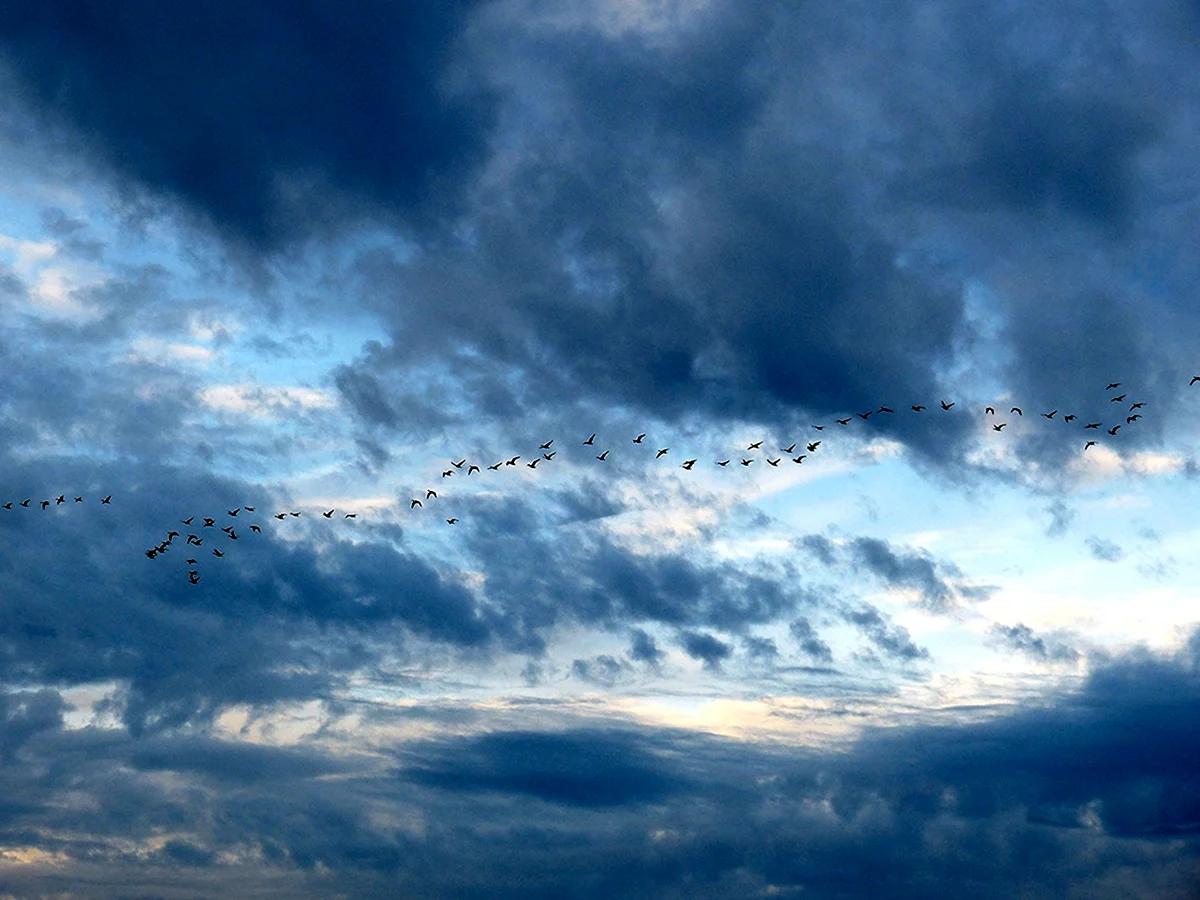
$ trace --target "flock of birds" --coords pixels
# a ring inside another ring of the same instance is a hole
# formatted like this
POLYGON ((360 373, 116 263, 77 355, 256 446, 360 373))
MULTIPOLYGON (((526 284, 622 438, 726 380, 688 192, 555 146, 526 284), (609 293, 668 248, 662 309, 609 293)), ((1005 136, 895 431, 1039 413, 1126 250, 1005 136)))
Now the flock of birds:
MULTIPOLYGON (((167 531, 163 540, 143 551, 151 561, 168 555, 181 540, 188 579, 192 585, 201 581, 200 560, 219 561, 243 535, 262 535, 265 519, 256 520, 256 507, 245 505, 213 515, 189 515, 167 531)), ((885 405, 810 426, 819 435, 812 440, 792 441, 788 446, 778 448, 778 456, 763 450, 765 439, 750 442, 741 453, 712 462, 721 469, 735 464, 746 469, 760 461, 771 467, 779 467, 785 460, 798 465, 816 454, 827 438, 820 433, 849 426, 853 421, 897 414, 895 409, 885 405)), ((1132 400, 1119 382, 1110 382, 1105 389, 1110 404, 1121 404, 1115 421, 1083 421, 1075 413, 1060 414, 1059 408, 1039 413, 1047 421, 1057 420, 1095 434, 1084 441, 1083 453, 1098 443, 1103 433, 1116 438, 1120 429, 1133 426, 1142 418, 1146 400, 1132 400)), ((483 466, 464 457, 450 460, 448 468, 442 470, 439 478, 466 477, 523 466, 531 470, 554 463, 557 453, 554 438, 540 444, 537 451, 528 458, 516 455, 483 466)), ((1000 434, 1014 417, 1025 417, 1024 409, 1012 404, 1007 412, 990 405, 983 408, 983 415, 991 419, 991 430, 1000 434)), ((409 501, 409 511, 417 510, 440 498, 436 489, 427 488, 409 501)), ((330 508, 319 513, 318 518, 352 520, 359 514, 330 508)), ((66 494, 34 504, 43 510, 69 502, 66 494)), ((301 510, 284 510, 270 516, 280 522, 304 516, 301 510)), ((32 498, 0 504, 2 510, 31 507, 32 498)), ((678 468, 691 472, 701 458, 685 458, 678 468)), ((632 444, 650 448, 646 432, 632 437, 632 444)), ((593 456, 598 463, 608 462, 612 448, 607 447, 593 456)), ((595 432, 580 443, 594 451, 599 447, 595 432)), ((942 414, 957 408, 956 403, 942 399, 938 405, 942 414)), ((927 405, 911 404, 909 414, 921 414, 930 409, 927 405)), ((655 448, 655 461, 670 455, 670 447, 655 448)), ((443 520, 453 527, 460 521, 454 515, 443 520)), ((111 494, 100 499, 101 504, 111 504, 111 494)), ((84 503, 83 497, 72 495, 74 503, 84 503)), ((1188 383, 1193 386, 1200 382, 1199 374, 1188 383)))

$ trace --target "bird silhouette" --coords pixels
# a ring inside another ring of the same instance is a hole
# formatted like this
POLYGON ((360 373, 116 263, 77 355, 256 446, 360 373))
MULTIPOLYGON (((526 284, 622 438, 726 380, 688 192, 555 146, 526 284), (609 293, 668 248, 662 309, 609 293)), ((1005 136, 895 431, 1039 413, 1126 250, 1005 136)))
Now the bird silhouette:
POLYGON ((610 451, 606 449, 606 450, 596 457, 597 460, 602 461, 606 460, 610 451))
POLYGON ((835 420, 838 424, 843 426, 847 425, 852 420, 848 417, 843 419, 837 419, 835 420))
POLYGON ((999 432, 1005 427, 1007 423, 1000 423, 998 424, 994 424, 992 427, 994 431, 999 432))
POLYGON ((1121 383, 1110 383, 1106 386, 1106 390, 1109 390, 1119 388, 1121 383))
POLYGON ((445 520, 447 524, 452 525, 456 524, 459 520, 455 517, 453 517, 445 520))
POLYGON ((542 454, 542 458, 550 462, 556 454, 557 451, 553 451, 542 454))
POLYGON ((19 504, 22 507, 26 508, 30 505, 31 500, 27 498, 19 504))
POLYGON ((825 427, 824 425, 814 425, 812 426, 815 430, 822 431, 823 431, 825 427))
POLYGON ((253 523, 250 527, 252 532, 257 533, 261 533, 261 527, 253 523))
POLYGON ((1118 424, 1109 429, 1108 433, 1115 436, 1117 431, 1122 427, 1120 424, 1118 424))
POLYGON ((451 464, 456 468, 461 469, 466 462, 466 457, 456 462, 451 460, 451 464))
POLYGON ((1068 423, 1076 419, 1078 417, 1074 414, 1068 414, 1063 416, 1063 421, 1068 423))
POLYGON ((50 504, 50 500, 44 500, 42 501, 41 502, 41 509, 46 510, 50 504))
POLYGON ((495 464, 488 467, 489 470, 494 471, 499 470, 504 464, 503 460, 495 464))
POLYGON ((549 450, 553 443, 553 439, 552 439, 540 445, 539 449, 544 450, 549 450))
POLYGON ((632 443, 638 443, 638 444, 642 443, 646 435, 645 433, 642 433, 633 439, 632 443))
POLYGON ((1101 423, 1090 423, 1085 425, 1085 429, 1096 429, 1100 427, 1101 423))
POLYGON ((344 515, 344 518, 349 519, 353 519, 357 518, 357 514, 355 513, 349 513, 344 515))
POLYGON ((1198 382, 1200 382, 1200 375, 1195 375, 1189 383, 1189 386, 1195 385, 1198 382))
POLYGON ((947 403, 944 399, 941 402, 941 408, 946 411, 952 408, 956 404, 953 402, 947 403))
POLYGON ((822 441, 814 441, 816 442, 811 442, 806 445, 806 449, 811 453, 815 451, 820 445, 822 441))
POLYGON ((515 456, 511 458, 506 462, 506 466, 515 466, 521 458, 520 456, 515 456))
POLYGON ((83 497, 81 496, 75 496, 73 500, 77 503, 82 503, 83 501, 83 497))
POLYGON ((194 585, 199 583, 200 579, 200 574, 194 570, 189 572, 189 582, 194 585))
POLYGON ((663 448, 658 450, 656 454, 656 459, 660 458, 668 453, 669 448, 663 448))
POLYGON ((1121 395, 1110 398, 1110 402, 1120 402, 1124 400, 1127 396, 1127 394, 1121 394, 1121 395))
POLYGON ((231 511, 227 511, 229 516, 236 517, 242 508, 238 508, 231 511))
POLYGON ((858 415, 861 419, 866 420, 871 415, 873 411, 869 410, 863 413, 859 413, 858 415))
POLYGON ((747 466, 752 465, 753 459, 746 459, 744 457, 741 461, 742 466, 747 466))
POLYGON ((596 433, 592 433, 588 439, 583 442, 582 441, 583 445, 593 445, 595 437, 596 437, 596 433))
POLYGON ((1056 409, 1048 413, 1040 414, 1044 417, 1048 419, 1052 419, 1059 410, 1056 409))
POLYGON ((438 498, 437 492, 431 489, 427 489, 426 495, 426 499, 434 498, 438 498))
POLYGON ((1126 424, 1136 421, 1141 418, 1140 414, 1134 414, 1126 417, 1126 424))
POLYGON ((186 520, 181 520, 182 524, 191 525, 191 524, 195 516, 189 516, 186 520))
POLYGON ((894 414, 894 410, 886 406, 882 406, 875 412, 882 413, 894 414))
POLYGON ((526 464, 528 468, 534 469, 541 460, 540 458, 537 458, 526 464))
POLYGON ((1092 446, 1096 445, 1096 441, 1092 440, 1088 440, 1085 445, 1084 450, 1085 451, 1092 446))
POLYGON ((335 511, 336 510, 332 509, 321 514, 327 519, 331 518, 335 511))
POLYGON ((468 469, 468 475, 481 471, 477 465, 472 464, 468 469))
POLYGON ((730 464, 731 460, 727 459, 725 460, 716 462, 717 466, 725 467, 730 464))
POLYGON ((419 507, 423 507, 423 503, 419 499, 413 498, 410 504, 410 510, 419 507))
POLYGON ((985 408, 985 414, 991 415, 995 415, 995 411, 993 407, 989 406, 985 408))
POLYGON ((1018 407, 1013 406, 1010 410, 1010 414, 1013 413, 1023 416, 1023 411, 1018 407))
POLYGON ((249 506, 244 506, 243 509, 249 512, 255 512, 255 507, 249 506))
POLYGON ((783 453, 789 454, 795 451, 796 443, 792 443, 788 448, 780 448, 783 453))
POLYGON ((4 504, 3 503, 3 508, 7 510, 11 510, 13 507, 13 502, 8 502, 4 504))
POLYGON ((1130 406, 1130 411, 1145 407, 1145 402, 1136 402, 1130 406))
POLYGON ((771 460, 768 456, 767 463, 773 467, 777 467, 781 461, 779 458, 771 460))
POLYGON ((441 474, 442 478, 452 477, 454 473, 453 470, 444 470, 441 474))
POLYGON ((213 547, 212 555, 221 559, 224 555, 219 549, 213 547))
POLYGON ((761 448, 763 441, 761 440, 756 442, 755 442, 748 445, 747 450, 753 450, 761 448))
POLYGON ((203 527, 213 527, 215 524, 215 519, 205 517, 203 520, 203 527))
POLYGON ((112 495, 109 495, 101 499, 101 504, 111 504, 112 495))
POLYGON ((287 517, 286 513, 281 512, 274 515, 277 520, 282 520, 287 517))
POLYGON ((680 467, 686 470, 691 470, 697 461, 696 459, 689 459, 684 462, 680 467))
POLYGON ((61 504, 65 502, 65 495, 59 495, 56 499, 55 503, 57 505, 61 504))
POLYGON ((923 411, 927 408, 922 405, 913 405, 910 407, 912 411, 917 412, 923 411))

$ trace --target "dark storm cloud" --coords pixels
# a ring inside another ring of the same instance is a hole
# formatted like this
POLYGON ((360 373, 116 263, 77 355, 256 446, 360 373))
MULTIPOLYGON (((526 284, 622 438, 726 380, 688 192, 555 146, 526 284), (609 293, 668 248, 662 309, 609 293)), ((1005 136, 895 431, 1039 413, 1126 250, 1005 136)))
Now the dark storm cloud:
POLYGON ((219 2, 183 9, 143 1, 111 7, 90 3, 20 3, 8 5, 0 16, 0 54, 13 72, 23 100, 33 114, 76 135, 95 159, 125 178, 185 203, 226 234, 264 246, 320 228, 353 208, 412 208, 477 159, 487 107, 480 97, 450 97, 446 82, 454 44, 473 3, 448 0, 404 5, 370 2, 351 10, 319 0, 297 4, 271 2, 250 7, 219 2))

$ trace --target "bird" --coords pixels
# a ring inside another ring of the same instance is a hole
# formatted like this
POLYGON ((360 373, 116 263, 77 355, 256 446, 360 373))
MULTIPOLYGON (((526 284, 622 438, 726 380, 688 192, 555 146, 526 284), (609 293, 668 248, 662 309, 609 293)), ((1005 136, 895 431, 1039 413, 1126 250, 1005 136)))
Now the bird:
POLYGON ((520 456, 515 456, 511 458, 506 462, 506 466, 515 466, 516 464, 521 458, 520 456))
POLYGON ((943 410, 947 411, 955 405, 954 402, 947 403, 944 399, 941 402, 941 406, 943 410))
POLYGON ((1052 419, 1059 410, 1056 409, 1048 413, 1040 414, 1044 417, 1048 419, 1052 419))
POLYGON ((237 516, 241 509, 240 507, 231 511, 227 511, 229 516, 233 517, 237 516))
POLYGON ((596 437, 596 433, 592 433, 588 439, 583 442, 583 445, 593 445, 595 437, 596 437))
POLYGON ((1068 414, 1063 416, 1063 421, 1068 423, 1072 421, 1078 417, 1074 414, 1068 414))
POLYGON ((185 560, 185 563, 189 565, 196 565, 197 563, 197 559, 193 558, 189 558, 185 560))
POLYGON ((1088 429, 1094 429, 1099 428, 1101 423, 1090 423, 1085 426, 1085 430, 1088 429))
POLYGON ((644 438, 647 435, 644 433, 642 433, 633 439, 633 443, 638 443, 638 444, 642 443, 644 438))
POLYGON ((1130 410, 1131 411, 1141 408, 1145 407, 1145 402, 1137 402, 1131 405, 1130 410))
POLYGON ((606 449, 603 453, 597 456, 596 459, 600 461, 605 461, 610 451, 606 449))
POLYGON ((419 499, 413 498, 410 504, 410 510, 419 507, 423 507, 423 503, 419 499))
POLYGON ((154 559, 157 555, 157 550, 152 548, 145 551, 145 555, 150 559, 154 559))
POLYGON ((1005 427, 1007 423, 1000 423, 998 424, 994 424, 992 427, 994 431, 999 432, 1005 427))
POLYGON ((65 502, 65 495, 59 495, 56 499, 56 506, 65 502))
POLYGON ((1013 413, 1023 416, 1023 412, 1021 408, 1013 406, 1010 410, 1010 414, 1013 413))
POLYGON ((215 524, 215 519, 206 517, 203 520, 204 527, 213 527, 215 524))
POLYGON ((814 441, 816 442, 811 442, 806 445, 806 448, 810 454, 815 451, 820 445, 822 441, 814 441))
POLYGON ((910 407, 912 411, 917 412, 923 411, 927 408, 922 405, 913 405, 910 407))
POLYGON ((466 457, 456 462, 451 460, 451 464, 456 468, 461 469, 466 462, 466 457))
POLYGON ((753 463, 753 459, 747 459, 743 458, 741 461, 741 465, 747 467, 753 463))
POLYGON ((243 509, 250 512, 255 512, 255 507, 249 506, 244 506, 243 509))
POLYGON ((111 494, 101 499, 101 504, 110 504, 112 498, 111 494))
POLYGON ((481 472, 480 468, 476 465, 472 464, 468 469, 468 475, 474 472, 481 472))
POLYGON ((199 583, 200 577, 198 572, 193 570, 189 572, 189 582, 194 585, 199 583))
POLYGON ((851 422, 849 417, 842 419, 838 419, 834 420, 839 424, 844 426, 851 422))
POLYGON ((75 495, 74 500, 76 503, 80 503, 84 501, 82 496, 76 496, 75 495))
POLYGON ((448 523, 446 524, 452 525, 456 524, 459 520, 455 517, 444 520, 448 523))
POLYGON ((1114 426, 1110 429, 1108 431, 1109 434, 1115 436, 1117 431, 1122 427, 1120 424, 1114 426))
POLYGON ((353 513, 349 513, 344 515, 344 518, 349 519, 353 519, 357 517, 357 514, 353 513))
POLYGON ((331 509, 321 514, 326 518, 331 518, 335 510, 331 509))
POLYGON ((792 443, 788 448, 780 448, 783 453, 789 454, 795 451, 796 443, 792 443))
POLYGON ((871 415, 873 411, 869 410, 865 412, 858 414, 861 419, 866 420, 871 415))
POLYGON ((985 408, 985 414, 990 415, 994 415, 995 411, 993 407, 989 406, 985 408))
POLYGON ((191 524, 195 516, 189 516, 187 519, 181 520, 182 524, 191 525, 191 524))
POLYGON ((552 452, 542 454, 542 458, 548 461, 551 461, 555 455, 557 451, 550 451, 552 452))
POLYGON ((283 520, 288 514, 281 512, 274 515, 277 520, 283 520))
POLYGON ((168 539, 167 537, 168 542, 179 536, 179 532, 173 530, 168 532, 168 539))
POLYGON ((289 514, 292 517, 297 517, 295 518, 301 517, 301 512, 299 511, 290 511, 289 514))
POLYGON ((782 459, 777 458, 773 460, 768 457, 767 461, 770 466, 777 467, 782 459))
POLYGON ((554 440, 552 439, 540 445, 539 449, 544 450, 549 450, 554 440))
POLYGON ((698 461, 695 459, 690 459, 685 461, 680 467, 684 469, 690 471, 694 465, 698 461))
POLYGON ((761 440, 756 442, 755 442, 748 445, 747 450, 753 450, 761 448, 763 441, 761 440))
POLYGON ((716 462, 717 466, 725 467, 730 464, 731 460, 727 459, 725 460, 716 462))
POLYGON ((888 414, 895 413, 893 409, 886 406, 882 406, 875 412, 882 413, 890 413, 888 414))
POLYGON ((44 500, 42 501, 41 502, 41 507, 43 510, 47 509, 50 504, 50 500, 44 500))
POLYGON ((257 533, 261 533, 261 529, 260 526, 252 524, 250 527, 252 532, 257 533))
POLYGON ((31 500, 27 498, 19 504, 22 508, 23 507, 27 508, 30 504, 31 500))
POLYGON ((495 464, 488 467, 488 469, 492 471, 496 471, 504 465, 504 461, 500 461, 495 464))
POLYGON ((452 477, 454 473, 453 470, 444 470, 441 474, 442 478, 452 477))
POLYGON ((190 544, 196 543, 198 546, 201 540, 197 535, 193 534, 189 534, 186 539, 185 543, 190 544))
POLYGON ((4 510, 5 509, 10 510, 13 508, 13 502, 8 502, 3 505, 4 510))
POLYGON ((663 448, 658 450, 656 454, 656 459, 660 458, 668 453, 669 448, 663 448))
POLYGON ((222 531, 227 534, 230 534, 234 531, 233 526, 226 526, 221 528, 221 532, 222 531))
POLYGON ((1200 379, 1200 375, 1195 375, 1189 383, 1189 386, 1195 385, 1200 379))
POLYGON ((1127 396, 1127 394, 1121 394, 1121 395, 1110 398, 1110 402, 1120 402, 1124 400, 1127 396))
POLYGON ((537 458, 526 464, 528 468, 534 469, 541 460, 540 458, 537 458))
POLYGON ((1109 383, 1105 389, 1108 390, 1119 388, 1121 383, 1109 383))
POLYGON ((234 540, 238 540, 238 537, 235 531, 231 529, 228 533, 230 539, 234 540))
POLYGON ((1134 414, 1126 417, 1126 424, 1136 421, 1141 418, 1140 414, 1134 414))
POLYGON ((808 454, 802 454, 798 456, 793 458, 792 457, 792 461, 797 464, 802 464, 803 459, 805 459, 808 454))
POLYGON ((1087 441, 1085 445, 1084 450, 1085 451, 1092 446, 1096 445, 1096 441, 1092 440, 1088 441, 1087 441))
POLYGON ((434 498, 438 498, 437 492, 431 489, 427 489, 426 495, 426 499, 434 498))
POLYGON ((218 549, 213 547, 212 554, 216 557, 221 558, 225 555, 218 549))
POLYGON ((824 425, 813 425, 812 427, 817 430, 819 431, 823 431, 825 427, 824 425))

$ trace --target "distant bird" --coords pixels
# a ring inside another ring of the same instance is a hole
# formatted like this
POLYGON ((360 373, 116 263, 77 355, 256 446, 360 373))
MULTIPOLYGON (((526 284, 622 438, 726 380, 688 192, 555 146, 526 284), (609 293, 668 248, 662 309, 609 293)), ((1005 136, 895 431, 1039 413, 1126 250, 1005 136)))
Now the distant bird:
POLYGON ((597 460, 602 461, 606 460, 610 451, 606 449, 606 450, 596 457, 597 460))
POLYGON ((777 467, 782 459, 777 458, 772 460, 768 457, 767 461, 770 466, 777 467))
POLYGON ((542 458, 548 461, 552 461, 554 456, 555 456, 557 451, 550 451, 552 452, 542 454, 542 458))
POLYGON ((640 444, 643 440, 646 435, 644 432, 635 437, 632 442, 640 444))
POLYGON ((185 543, 190 544, 194 543, 198 545, 201 543, 201 539, 197 535, 193 534, 188 534, 185 543))
POLYGON ((861 419, 866 420, 871 415, 873 411, 869 410, 863 413, 859 413, 858 415, 861 419))
POLYGON ((796 457, 792 458, 792 461, 797 464, 802 464, 803 459, 805 459, 807 455, 803 454, 796 457))
POLYGON ((1134 414, 1126 417, 1126 424, 1136 421, 1141 418, 1140 414, 1134 414))
POLYGON ((922 405, 913 405, 910 407, 912 411, 917 412, 923 411, 927 408, 922 405))
POLYGON ((231 529, 228 533, 230 539, 234 540, 238 540, 238 537, 235 531, 231 529))
POLYGON ((196 565, 197 563, 197 559, 193 558, 189 558, 185 560, 185 563, 189 565, 196 565))
POLYGON ((492 471, 496 471, 504 465, 504 461, 500 461, 495 464, 488 467, 488 469, 492 471))
POLYGON ((335 511, 335 509, 331 509, 321 514, 327 519, 331 518, 335 511))
POLYGON ((752 465, 753 459, 746 459, 744 457, 741 461, 742 466, 747 466, 752 465))
POLYGON ((354 513, 349 513, 344 515, 344 518, 349 519, 355 519, 358 515, 354 513))
POLYGON ((788 448, 780 448, 783 453, 789 454, 795 451, 796 443, 793 442, 788 448))
POLYGON ((588 439, 583 442, 583 445, 593 445, 595 436, 596 438, 596 433, 592 433, 588 439))
POLYGON ((816 442, 811 442, 806 445, 806 448, 810 454, 815 451, 820 445, 822 441, 814 441, 816 442))
POLYGON ((1084 450, 1085 451, 1092 446, 1096 445, 1096 441, 1092 440, 1088 440, 1085 445, 1084 450))
POLYGON ((215 519, 206 517, 203 520, 203 527, 211 527, 215 526, 215 519))
POLYGON ((717 461, 716 463, 718 466, 725 467, 730 464, 731 460, 727 459, 723 461, 717 461))
POLYGON ((65 495, 59 495, 56 499, 56 506, 65 502, 65 495))
POLYGON ((684 462, 680 467, 686 470, 691 470, 697 461, 696 459, 689 459, 684 462))
POLYGON ((848 417, 843 419, 837 419, 835 420, 838 424, 843 426, 847 425, 852 420, 848 417))
POLYGON ((459 520, 455 517, 444 520, 448 523, 446 524, 452 525, 456 524, 459 520))
POLYGON ((1005 427, 1007 423, 1000 423, 998 424, 994 424, 992 427, 994 431, 999 432, 1005 427))
POLYGON ((200 579, 199 573, 196 571, 189 571, 189 582, 194 585, 199 583, 200 579))
POLYGON ((179 532, 173 530, 168 532, 168 539, 167 537, 168 542, 179 536, 179 532))
POLYGON ((663 448, 658 450, 656 454, 656 459, 660 458, 668 453, 669 448, 663 448))
POLYGON ((761 440, 756 442, 755 442, 748 445, 747 450, 753 450, 761 448, 763 441, 761 440))
POLYGON ((301 512, 299 511, 290 511, 289 514, 291 517, 295 517, 297 518, 301 517, 301 512))
POLYGON ((250 527, 252 532, 257 533, 261 533, 261 529, 260 526, 252 524, 250 527))
POLYGON ((452 460, 452 465, 456 468, 461 469, 466 462, 466 457, 456 462, 452 460))
POLYGON ((288 515, 282 512, 274 515, 277 520, 283 520, 288 515))
MULTIPOLYGON (((1108 390, 1119 388, 1121 383, 1109 383, 1105 389, 1108 390)), ((1200 376, 1197 377, 1200 379, 1200 376)))
POLYGON ((1124 394, 1110 398, 1110 402, 1120 402, 1124 400, 1127 396, 1127 394, 1124 394))
POLYGON ((890 413, 888 414, 895 413, 893 409, 886 406, 882 406, 875 412, 882 413, 890 413))
POLYGON ((1130 406, 1130 411, 1145 407, 1145 402, 1136 402, 1130 406))
POLYGON ((427 489, 426 499, 434 498, 438 498, 437 492, 431 489, 427 489))
POLYGON ((221 531, 227 534, 230 534, 234 531, 233 526, 221 527, 221 531))
POLYGON ((150 559, 154 559, 157 555, 157 551, 152 548, 145 550, 145 555, 150 559))
POLYGON ((1018 407, 1013 406, 1010 410, 1010 414, 1013 413, 1023 416, 1023 411, 1018 407))
POLYGON ((1048 419, 1052 419, 1059 410, 1056 409, 1048 413, 1040 414, 1044 417, 1048 419))
POLYGON ((993 407, 989 406, 985 408, 985 414, 991 415, 995 415, 995 411, 993 407))
POLYGON ((249 506, 244 506, 243 509, 250 512, 255 512, 255 507, 249 506))
POLYGON ((105 496, 107 497, 102 498, 101 503, 104 504, 110 504, 111 498, 112 500, 112 495, 105 496))
POLYGON ((419 499, 413 498, 410 505, 410 510, 419 507, 423 507, 423 503, 419 499))
POLYGON ((944 411, 948 411, 950 409, 955 405, 954 402, 947 403, 944 399, 941 402, 941 407, 944 411))
POLYGON ((50 504, 50 500, 44 500, 42 501, 41 502, 41 509, 46 510, 50 504))
POLYGON ((520 456, 515 456, 511 458, 506 462, 506 466, 515 466, 516 464, 521 458, 520 456))
POLYGON ((553 442, 553 438, 551 440, 541 444, 539 449, 544 450, 549 450, 553 442))
POLYGON ((452 477, 454 473, 453 470, 445 470, 441 473, 441 477, 445 478, 448 477, 452 477))
POLYGON ((212 554, 216 557, 221 558, 225 555, 218 549, 213 547, 212 554))
POLYGON ((195 516, 189 516, 186 520, 181 520, 182 524, 191 525, 191 524, 195 516))
POLYGON ((1078 417, 1074 414, 1068 414, 1063 416, 1063 421, 1068 423, 1072 421, 1078 417))
POLYGON ((1115 436, 1117 431, 1122 427, 1119 423, 1110 429, 1109 428, 1108 433, 1115 436))
POLYGON ((80 503, 84 501, 82 496, 76 496, 75 495, 74 500, 76 503, 80 503))
POLYGON ((534 469, 541 460, 540 458, 537 458, 526 464, 528 468, 534 469))
POLYGON ((3 505, 4 510, 5 509, 10 510, 13 508, 13 502, 8 502, 3 505))
POLYGON ((480 468, 476 465, 472 464, 468 469, 468 475, 474 472, 481 472, 480 468))
POLYGON ((1195 385, 1200 379, 1200 375, 1195 375, 1189 383, 1189 386, 1195 385))
POLYGON ((229 516, 236 517, 240 513, 241 507, 231 511, 227 511, 229 516))
POLYGON ((1090 423, 1085 426, 1085 430, 1088 429, 1094 429, 1099 428, 1101 423, 1090 423))

